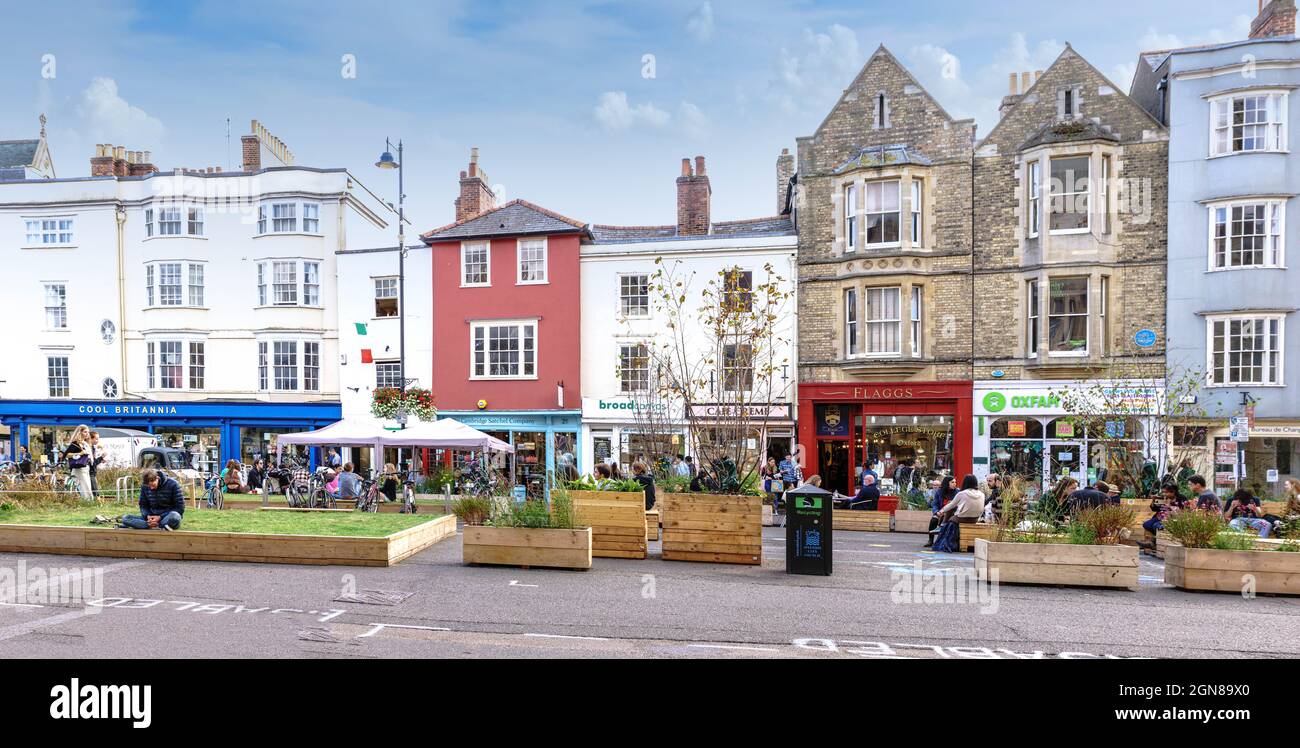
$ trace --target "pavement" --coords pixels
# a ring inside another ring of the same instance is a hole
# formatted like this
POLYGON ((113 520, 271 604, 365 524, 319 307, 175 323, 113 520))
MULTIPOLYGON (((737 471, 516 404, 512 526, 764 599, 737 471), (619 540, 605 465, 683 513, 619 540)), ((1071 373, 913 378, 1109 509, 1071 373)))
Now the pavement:
POLYGON ((836 532, 833 576, 791 576, 784 571, 784 529, 765 528, 762 567, 663 561, 655 541, 646 560, 599 559, 585 572, 462 565, 459 537, 449 538, 392 568, 327 567, 0 554, 0 580, 19 569, 47 580, 29 588, 25 604, 0 604, 0 658, 91 658, 139 656, 142 641, 168 641, 168 656, 196 658, 930 658, 955 659, 1181 657, 1300 658, 1300 599, 1183 592, 1163 583, 1163 562, 1142 556, 1139 591, 999 585, 994 589, 964 584, 974 564, 971 554, 935 554, 924 549, 924 534, 836 532), (74 590, 80 568, 92 569, 86 603, 50 594, 74 590), (935 580, 951 580, 943 597, 935 580))

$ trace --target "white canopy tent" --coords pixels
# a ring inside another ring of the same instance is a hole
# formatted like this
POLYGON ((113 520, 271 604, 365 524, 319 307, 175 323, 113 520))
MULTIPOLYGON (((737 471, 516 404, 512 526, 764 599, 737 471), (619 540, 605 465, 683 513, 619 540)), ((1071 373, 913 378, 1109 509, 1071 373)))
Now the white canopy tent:
POLYGON ((277 463, 283 445, 315 446, 322 445, 357 446, 367 446, 382 450, 382 437, 387 432, 378 424, 343 420, 314 431, 278 435, 277 441, 277 463))
POLYGON ((406 429, 390 431, 377 422, 351 421, 344 420, 313 431, 280 435, 277 439, 277 462, 280 449, 285 445, 319 446, 326 445, 373 447, 381 455, 383 447, 415 447, 472 451, 514 453, 514 446, 453 419, 442 419, 434 422, 420 422, 406 429))

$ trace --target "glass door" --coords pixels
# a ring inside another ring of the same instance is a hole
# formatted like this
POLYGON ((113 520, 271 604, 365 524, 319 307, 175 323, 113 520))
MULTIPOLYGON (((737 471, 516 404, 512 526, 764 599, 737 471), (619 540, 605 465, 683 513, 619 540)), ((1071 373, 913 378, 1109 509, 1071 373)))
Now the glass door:
POLYGON ((1075 478, 1082 485, 1087 485, 1087 478, 1084 472, 1085 462, 1083 453, 1084 447, 1080 442, 1047 441, 1044 449, 1045 455, 1046 473, 1049 477, 1049 482, 1054 483, 1061 478, 1067 476, 1075 478))

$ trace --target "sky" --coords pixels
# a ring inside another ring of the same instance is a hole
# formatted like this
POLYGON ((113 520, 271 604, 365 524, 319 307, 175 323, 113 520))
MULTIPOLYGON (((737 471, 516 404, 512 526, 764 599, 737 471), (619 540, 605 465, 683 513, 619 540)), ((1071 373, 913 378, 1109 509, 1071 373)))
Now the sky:
POLYGON ((651 225, 675 223, 675 183, 682 157, 706 156, 716 221, 772 215, 776 209, 775 161, 782 148, 794 150, 796 137, 811 135, 872 52, 883 42, 954 117, 975 117, 981 138, 992 128, 1009 73, 1047 68, 1068 42, 1122 89, 1128 91, 1139 51, 1246 38, 1257 0, 1089 0, 1085 15, 1078 4, 1031 0, 916 0, 909 2, 774 0, 714 0, 495 2, 491 0, 347 3, 330 0, 112 0, 94 3, 1 1, 0 15, 11 30, 0 50, 0 140, 36 137, 41 112, 49 117, 48 136, 58 177, 86 176, 96 142, 150 152, 159 168, 239 167, 239 138, 256 118, 289 146, 298 165, 347 168, 371 190, 395 201, 396 173, 374 167, 388 137, 403 140, 408 217, 420 232, 449 223, 471 146, 480 148, 480 163, 503 200, 523 198, 587 223, 651 225))

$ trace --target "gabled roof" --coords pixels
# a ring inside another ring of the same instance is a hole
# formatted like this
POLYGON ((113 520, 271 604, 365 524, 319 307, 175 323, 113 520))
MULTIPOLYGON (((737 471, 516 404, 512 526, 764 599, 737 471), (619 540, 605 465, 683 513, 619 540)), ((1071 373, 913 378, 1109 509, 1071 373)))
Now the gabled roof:
POLYGON ((0 141, 0 168, 17 168, 33 166, 40 143, 40 139, 32 139, 28 140, 8 140, 0 141))
POLYGON ((955 120, 942 105, 912 74, 909 69, 890 52, 882 42, 850 83, 844 90, 834 106, 829 111, 817 128, 816 133, 820 133, 835 112, 845 102, 845 97, 849 91, 859 86, 867 72, 878 59, 883 59, 892 62, 906 77, 909 83, 917 88, 934 106, 940 115, 951 122, 964 121, 973 121, 969 118, 962 120, 955 120))
POLYGON ((517 199, 481 214, 422 234, 420 238, 427 244, 444 241, 500 236, 546 235, 578 233, 589 234, 585 224, 521 199, 517 199))
POLYGON ((860 150, 859 153, 842 163, 833 170, 833 174, 839 174, 859 168, 877 167, 900 164, 932 165, 933 161, 917 150, 904 144, 887 145, 867 147, 860 150))
POLYGON ((796 234, 794 226, 788 214, 784 215, 713 223, 711 234, 678 236, 676 225, 654 226, 626 226, 592 225, 591 232, 593 243, 600 244, 629 243, 651 241, 692 240, 701 241, 724 238, 753 238, 787 236, 796 234))
POLYGON ((1124 97, 1156 127, 1164 129, 1163 125, 1145 108, 1112 82, 1108 77, 1074 49, 1068 41, 1064 49, 1042 75, 1038 76, 1028 90, 1022 93, 1016 103, 1003 113, 998 122, 976 146, 977 152, 997 134, 1004 124, 1011 119, 1010 115, 1025 102, 1030 95, 1037 93, 1040 85, 1044 85, 1043 81, 1049 79, 1053 70, 1069 55, 1075 56, 1118 95, 1124 97))

